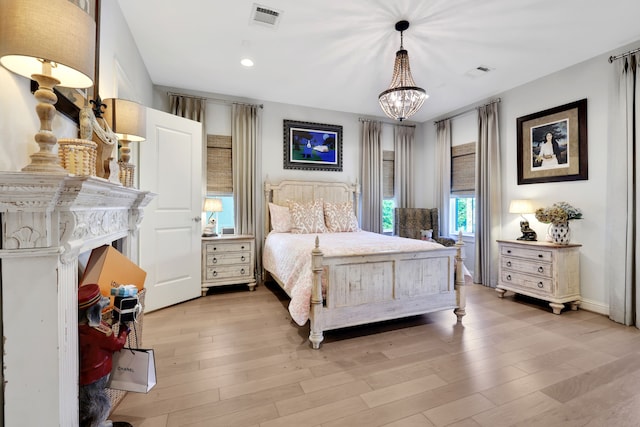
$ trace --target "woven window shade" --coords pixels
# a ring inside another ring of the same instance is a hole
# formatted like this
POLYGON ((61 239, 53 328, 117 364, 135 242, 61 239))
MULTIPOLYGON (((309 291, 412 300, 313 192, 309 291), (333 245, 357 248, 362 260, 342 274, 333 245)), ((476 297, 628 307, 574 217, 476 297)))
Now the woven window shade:
POLYGON ((476 143, 473 142, 451 147, 452 160, 451 169, 451 194, 473 196, 475 193, 475 161, 476 143))
POLYGON ((383 151, 383 198, 394 198, 394 151, 383 151))
POLYGON ((207 135, 207 192, 211 194, 229 194, 233 193, 232 162, 232 157, 231 136, 213 135, 207 135))

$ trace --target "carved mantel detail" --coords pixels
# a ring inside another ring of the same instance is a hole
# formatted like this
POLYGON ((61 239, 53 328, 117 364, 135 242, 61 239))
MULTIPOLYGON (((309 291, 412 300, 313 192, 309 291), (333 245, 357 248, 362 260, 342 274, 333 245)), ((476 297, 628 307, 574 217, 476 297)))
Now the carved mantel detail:
MULTIPOLYGON (((121 186, 100 178, 80 176, 45 174, 32 174, 21 172, 0 172, 0 214, 2 214, 2 249, 31 249, 59 247, 65 252, 77 253, 79 251, 96 247, 101 240, 105 244, 125 236, 130 232, 136 232, 142 218, 142 210, 153 198, 155 194, 121 186)), ((62 261, 73 255, 68 253, 62 261)))

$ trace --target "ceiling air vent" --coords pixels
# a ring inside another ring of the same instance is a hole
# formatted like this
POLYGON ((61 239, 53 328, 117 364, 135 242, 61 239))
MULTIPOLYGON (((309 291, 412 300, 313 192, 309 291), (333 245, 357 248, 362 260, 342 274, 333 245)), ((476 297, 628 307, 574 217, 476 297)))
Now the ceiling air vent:
POLYGON ((278 26, 282 12, 273 8, 268 7, 261 5, 253 4, 251 16, 251 23, 261 25, 272 28, 276 28, 278 26))
POLYGON ((480 77, 486 74, 491 71, 493 70, 487 66, 481 65, 477 67, 466 72, 465 75, 469 77, 474 78, 480 77))

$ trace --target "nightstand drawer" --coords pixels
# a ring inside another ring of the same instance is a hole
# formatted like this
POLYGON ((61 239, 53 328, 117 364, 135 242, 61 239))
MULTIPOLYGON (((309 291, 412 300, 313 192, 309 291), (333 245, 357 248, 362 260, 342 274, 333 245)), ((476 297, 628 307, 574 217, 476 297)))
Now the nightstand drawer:
POLYGON ((214 243, 206 243, 206 250, 207 254, 225 252, 250 251, 251 247, 250 243, 246 242, 225 242, 223 243, 219 242, 214 243))
POLYGON ((238 264, 248 264, 251 258, 250 252, 246 251, 246 252, 216 253, 214 254, 207 254, 206 259, 206 265, 209 266, 223 265, 238 264))
POLYGON ((552 253, 550 250, 546 250, 534 248, 527 248, 508 246, 501 246, 501 255, 504 256, 524 258, 532 260, 538 260, 542 261, 551 262, 552 258, 552 253))
POLYGON ((552 280, 548 279, 549 278, 538 277, 507 271, 503 271, 501 275, 501 280, 502 284, 511 287, 515 286, 523 290, 527 290, 538 293, 545 294, 550 294, 553 292, 552 285, 552 280))
POLYGON ((252 274, 251 268, 247 266, 237 265, 221 267, 206 267, 206 280, 213 280, 235 278, 240 278, 244 277, 251 278, 252 274))
POLYGON ((532 261, 509 257, 501 257, 501 267, 506 270, 509 270, 527 274, 550 278, 552 275, 552 264, 550 263, 532 261))

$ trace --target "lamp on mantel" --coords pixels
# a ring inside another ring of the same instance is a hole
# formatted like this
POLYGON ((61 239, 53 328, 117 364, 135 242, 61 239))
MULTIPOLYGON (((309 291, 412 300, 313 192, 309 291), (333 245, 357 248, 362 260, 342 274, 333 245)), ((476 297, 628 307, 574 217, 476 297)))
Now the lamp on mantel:
POLYGON ((509 211, 511 213, 516 213, 521 215, 520 228, 523 236, 518 237, 517 240, 533 241, 537 241, 537 234, 529 226, 529 222, 524 216, 524 214, 534 213, 535 209, 531 201, 523 199, 515 199, 510 202, 509 211))
POLYGON ((117 137, 121 146, 118 164, 120 168, 120 180, 123 186, 128 187, 133 187, 135 165, 129 162, 131 155, 130 142, 138 142, 146 140, 146 111, 143 106, 135 102, 123 99, 109 98, 103 101, 106 106, 103 115, 110 127, 117 137))
POLYGON ((39 84, 34 96, 37 101, 36 111, 40 121, 40 129, 34 137, 39 146, 39 151, 31 155, 31 163, 22 169, 23 171, 67 174, 66 170, 61 167, 58 155, 54 151, 58 141, 52 130, 52 123, 56 113, 55 105, 57 97, 53 90, 57 86, 76 88, 87 88, 93 84, 95 52, 96 25, 92 17, 79 7, 68 0, 0 0, 0 64, 12 72, 32 79, 39 84))
POLYGON ((412 77, 409 62, 408 52, 403 47, 403 32, 409 28, 409 22, 404 20, 395 23, 395 29, 400 32, 401 43, 400 48, 396 53, 392 80, 389 88, 379 94, 379 102, 382 109, 388 117, 401 121, 415 114, 421 107, 428 96, 423 88, 417 87, 412 77))
POLYGON ((206 212, 211 212, 215 214, 215 218, 213 214, 203 232, 202 237, 213 237, 217 236, 218 226, 217 216, 218 212, 222 212, 223 210, 222 200, 217 198, 206 198, 203 209, 206 212))

